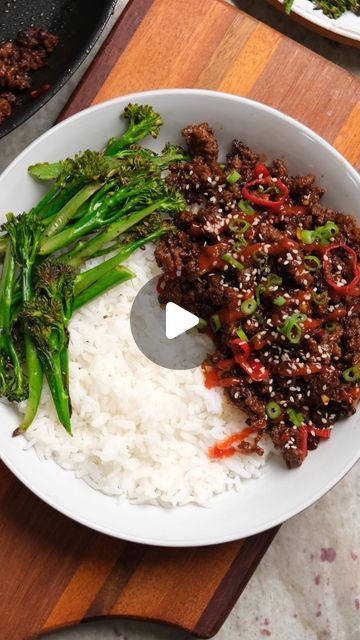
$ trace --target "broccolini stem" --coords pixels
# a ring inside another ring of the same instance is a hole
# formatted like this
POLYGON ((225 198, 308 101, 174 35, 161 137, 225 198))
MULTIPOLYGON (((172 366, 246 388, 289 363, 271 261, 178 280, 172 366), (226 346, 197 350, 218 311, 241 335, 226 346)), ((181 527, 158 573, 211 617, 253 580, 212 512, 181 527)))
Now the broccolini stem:
POLYGON ((141 199, 141 193, 139 197, 139 184, 132 187, 125 187, 116 191, 112 196, 108 196, 95 210, 90 205, 89 212, 73 224, 62 231, 51 237, 44 238, 40 244, 39 253, 42 255, 48 255, 74 242, 79 238, 87 235, 93 231, 101 227, 109 224, 133 208, 141 199), (121 209, 115 208, 126 200, 121 209), (132 197, 134 198, 128 201, 132 197))
POLYGON ((5 254, 7 246, 7 238, 5 237, 1 237, 0 240, 0 255, 1 255, 5 254))
MULTIPOLYGON (((41 363, 36 348, 30 335, 26 328, 24 334, 25 351, 29 393, 25 413, 22 421, 14 435, 16 435, 27 430, 35 418, 39 405, 41 397, 43 382, 43 375, 41 363)), ((28 260, 22 267, 21 275, 22 277, 22 294, 23 302, 29 302, 33 295, 31 282, 32 278, 32 274, 33 260, 28 260)))
POLYGON ((11 243, 8 239, 6 242, 5 256, 1 278, 0 293, 0 341, 4 338, 11 325, 11 314, 12 292, 15 270, 15 261, 12 252, 11 243))
POLYGON ((62 188, 56 187, 56 192, 55 194, 40 211, 40 217, 45 220, 49 219, 59 212, 67 203, 80 189, 83 184, 78 181, 72 181, 71 183, 62 188))
POLYGON ((49 367, 44 361, 44 368, 45 374, 56 409, 59 420, 69 434, 72 435, 71 431, 70 398, 68 391, 68 387, 65 383, 64 378, 67 378, 67 372, 63 370, 63 359, 60 354, 52 354, 51 363, 49 367))
POLYGON ((24 375, 18 354, 16 350, 11 336, 12 314, 12 297, 15 274, 15 262, 12 252, 10 239, 7 244, 4 263, 1 277, 0 290, 0 354, 3 358, 2 363, 4 370, 1 377, 5 384, 4 388, 0 388, 0 395, 4 394, 11 400, 23 400, 26 396, 26 387, 24 375), (6 369, 11 366, 10 379, 7 381, 6 369))
POLYGON ((33 213, 37 215, 42 215, 42 213, 44 209, 54 197, 55 195, 58 191, 58 187, 55 185, 53 185, 38 203, 34 208, 33 206, 32 213, 33 213))
POLYGON ((41 364, 37 354, 37 352, 32 340, 26 329, 24 333, 26 362, 27 366, 28 376, 29 393, 25 413, 22 421, 14 435, 18 435, 22 432, 26 431, 35 418, 37 412, 41 397, 43 377, 41 364))
POLYGON ((95 282, 89 287, 80 293, 74 299, 74 305, 73 307, 74 311, 78 309, 85 304, 90 302, 97 297, 114 287, 128 280, 133 278, 136 274, 129 269, 118 265, 95 282))
POLYGON ((59 233, 68 223, 81 205, 93 195, 102 185, 101 183, 93 183, 85 186, 66 203, 51 222, 42 236, 46 238, 51 237, 59 233))
POLYGON ((121 250, 113 257, 86 271, 78 275, 75 280, 75 285, 74 292, 75 298, 81 294, 86 289, 110 271, 123 262, 135 251, 139 248, 150 242, 154 241, 162 235, 167 232, 166 228, 155 231, 147 236, 148 237, 141 238, 123 246, 121 250))
POLYGON ((98 251, 120 235, 139 222, 151 213, 157 210, 164 200, 158 200, 144 209, 127 215, 122 217, 111 224, 102 232, 98 234, 86 242, 82 242, 78 243, 77 247, 61 257, 60 260, 73 267, 78 268, 98 251))

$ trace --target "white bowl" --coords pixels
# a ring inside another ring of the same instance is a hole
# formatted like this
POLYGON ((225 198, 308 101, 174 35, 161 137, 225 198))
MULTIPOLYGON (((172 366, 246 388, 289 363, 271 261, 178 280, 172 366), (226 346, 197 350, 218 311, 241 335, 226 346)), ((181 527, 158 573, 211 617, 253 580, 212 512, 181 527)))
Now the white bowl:
MULTIPOLYGON (((270 459, 260 479, 245 482, 243 492, 223 494, 214 499, 211 508, 187 506, 170 510, 152 506, 137 506, 126 503, 119 505, 116 500, 99 493, 52 462, 40 462, 33 450, 25 451, 23 438, 12 438, 11 434, 18 422, 15 411, 0 404, 0 454, 3 461, 25 485, 46 502, 64 514, 92 528, 117 537, 145 543, 167 546, 193 546, 224 542, 255 534, 281 523, 310 505, 335 485, 360 457, 360 431, 357 415, 339 422, 333 432, 331 440, 321 444, 316 452, 310 454, 301 468, 289 471, 277 455, 270 459)), ((40 197, 42 188, 27 176, 27 165, 46 160, 54 161, 90 147, 100 149, 108 138, 120 131, 119 115, 129 101, 152 104, 161 114, 165 122, 158 140, 150 144, 159 150, 167 140, 180 141, 180 130, 185 124, 207 120, 215 128, 224 153, 235 136, 257 150, 266 153, 269 158, 284 157, 292 174, 314 172, 327 191, 324 202, 343 212, 359 214, 360 177, 347 161, 325 141, 307 127, 269 107, 246 99, 209 91, 180 89, 145 92, 118 98, 83 111, 51 129, 32 144, 10 165, 0 178, 1 212, 28 210, 40 197)))

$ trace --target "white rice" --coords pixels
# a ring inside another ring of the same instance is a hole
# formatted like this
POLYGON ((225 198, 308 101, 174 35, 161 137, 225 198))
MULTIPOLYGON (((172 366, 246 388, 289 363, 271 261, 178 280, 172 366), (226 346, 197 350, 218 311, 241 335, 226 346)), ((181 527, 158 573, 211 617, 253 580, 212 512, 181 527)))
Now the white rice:
MULTIPOLYGON (((72 419, 73 438, 69 436, 58 422, 47 386, 44 390, 38 416, 26 435, 28 446, 33 446, 41 459, 52 459, 62 467, 71 470, 95 489, 137 503, 147 503, 168 506, 184 505, 191 502, 206 505, 211 497, 225 491, 243 489, 244 479, 257 478, 272 448, 268 441, 264 441, 265 455, 234 456, 223 460, 211 460, 207 453, 208 447, 244 426, 244 416, 226 400, 221 390, 207 390, 204 386, 201 368, 183 371, 168 370, 152 363, 140 352, 132 337, 129 318, 132 303, 136 294, 145 283, 159 272, 153 257, 153 250, 150 246, 144 251, 139 251, 127 264, 138 276, 112 290, 75 314, 70 324, 70 369, 73 412, 72 419)), ((200 349, 208 339, 199 334, 195 339, 200 349)))

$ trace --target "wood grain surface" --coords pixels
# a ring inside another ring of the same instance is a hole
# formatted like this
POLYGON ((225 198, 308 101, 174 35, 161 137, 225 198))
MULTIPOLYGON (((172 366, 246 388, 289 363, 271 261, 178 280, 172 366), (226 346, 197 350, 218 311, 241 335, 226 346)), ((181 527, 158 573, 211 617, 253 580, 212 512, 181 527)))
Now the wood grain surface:
MULTIPOLYGON (((233 606, 275 534, 275 529, 250 538, 222 545, 194 549, 164 549, 134 544, 105 537, 71 521, 41 502, 26 489, 1 464, 0 469, 0 640, 27 640, 52 629, 106 616, 116 616, 161 621, 189 630, 195 635, 206 638, 215 634, 233 606)), ((309 125, 328 140, 356 166, 360 167, 360 83, 356 78, 246 15, 218 0, 133 0, 119 20, 60 117, 66 117, 89 105, 129 92, 166 87, 202 87, 245 95, 280 109, 309 125)))

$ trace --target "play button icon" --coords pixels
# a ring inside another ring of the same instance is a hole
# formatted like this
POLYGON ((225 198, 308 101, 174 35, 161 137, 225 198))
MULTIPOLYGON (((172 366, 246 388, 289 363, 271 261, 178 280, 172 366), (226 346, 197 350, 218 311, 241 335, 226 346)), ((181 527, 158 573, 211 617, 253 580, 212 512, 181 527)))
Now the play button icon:
POLYGON ((177 337, 198 325, 199 321, 198 317, 174 303, 170 302, 166 304, 166 338, 171 340, 177 337))
POLYGON ((139 349, 150 361, 164 368, 175 370, 186 370, 199 366, 213 349, 212 341, 205 335, 200 333, 196 328, 199 322, 199 318, 180 306, 172 302, 167 303, 166 307, 162 308, 159 303, 157 290, 158 276, 148 281, 138 292, 133 303, 130 315, 130 320, 132 336, 139 349))

